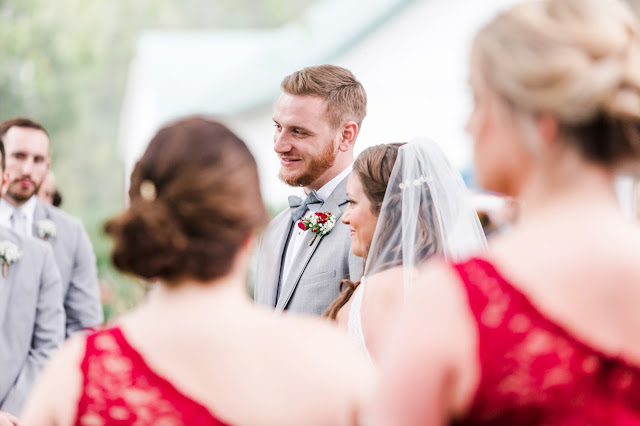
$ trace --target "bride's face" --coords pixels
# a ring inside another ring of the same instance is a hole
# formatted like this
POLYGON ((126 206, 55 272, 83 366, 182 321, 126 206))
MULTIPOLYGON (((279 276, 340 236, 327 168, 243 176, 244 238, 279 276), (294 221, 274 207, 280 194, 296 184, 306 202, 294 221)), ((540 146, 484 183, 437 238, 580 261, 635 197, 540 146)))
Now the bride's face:
POLYGON ((351 236, 351 250, 355 256, 365 258, 369 248, 371 244, 377 222, 378 217, 372 212, 371 203, 363 191, 362 184, 355 171, 349 175, 346 192, 349 200, 349 204, 342 217, 342 222, 350 226, 351 236))

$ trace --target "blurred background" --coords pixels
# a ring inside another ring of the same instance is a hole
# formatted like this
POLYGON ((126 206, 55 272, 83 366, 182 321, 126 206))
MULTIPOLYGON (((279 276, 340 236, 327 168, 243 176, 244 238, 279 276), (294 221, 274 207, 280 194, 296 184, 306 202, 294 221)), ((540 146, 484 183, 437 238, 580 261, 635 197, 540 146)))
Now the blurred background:
MULTIPOLYGON (((124 207, 129 173, 159 126, 182 115, 198 113, 222 119, 248 143, 258 161, 264 197, 272 214, 284 208, 290 190, 277 179, 278 161, 272 150, 272 107, 280 92, 279 84, 284 76, 305 66, 332 63, 351 69, 368 93, 368 114, 356 144, 356 154, 370 145, 427 136, 437 141, 473 188, 473 174, 469 139, 463 128, 472 103, 467 84, 469 47, 474 31, 492 15, 515 0, 191 0, 13 0, 0 0, 0 120, 25 115, 42 123, 50 132, 53 155, 52 165, 63 200, 62 208, 83 221, 96 251, 106 317, 113 317, 136 303, 145 293, 145 284, 117 273, 109 263, 109 244, 102 232, 102 223, 124 207)), ((631 178, 621 183, 629 213, 635 215, 640 185, 631 178)), ((486 195, 477 203, 486 211, 498 209, 504 204, 486 195)), ((627 0, 637 12, 640 0, 627 0)))

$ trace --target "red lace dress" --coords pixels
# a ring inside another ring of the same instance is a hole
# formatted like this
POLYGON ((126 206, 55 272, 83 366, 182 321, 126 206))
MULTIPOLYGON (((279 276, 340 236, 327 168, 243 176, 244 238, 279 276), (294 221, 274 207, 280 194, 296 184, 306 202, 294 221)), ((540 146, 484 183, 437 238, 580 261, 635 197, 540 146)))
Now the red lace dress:
POLYGON ((608 356, 583 343, 538 311, 525 295, 505 280, 490 263, 479 259, 473 259, 465 263, 454 265, 467 291, 469 304, 477 323, 479 338, 479 359, 481 367, 481 377, 471 408, 466 417, 453 424, 499 425, 640 425, 640 369, 619 358, 608 356))
POLYGON ((116 327, 100 331, 87 337, 86 351, 81 367, 84 381, 82 394, 79 403, 76 425, 191 425, 226 425, 211 414, 205 407, 184 395, 169 382, 158 375, 147 365, 141 355, 127 342, 120 329, 116 327))

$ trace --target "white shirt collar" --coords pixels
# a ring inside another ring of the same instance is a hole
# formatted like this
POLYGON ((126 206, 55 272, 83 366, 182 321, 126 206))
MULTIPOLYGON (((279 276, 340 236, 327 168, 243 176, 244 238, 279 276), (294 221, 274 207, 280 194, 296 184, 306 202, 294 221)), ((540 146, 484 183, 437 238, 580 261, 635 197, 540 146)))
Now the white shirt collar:
POLYGON ((28 218, 33 222, 35 218, 35 212, 37 204, 37 196, 34 194, 27 202, 20 207, 20 208, 26 216, 28 218))
MULTIPOLYGON (((332 179, 319 189, 315 192, 318 194, 318 197, 325 201, 331 194, 340 183, 345 178, 350 174, 353 168, 353 162, 348 167, 339 174, 332 179)), ((303 188, 301 188, 300 196, 303 200, 307 195, 303 188)))
POLYGON ((37 204, 37 198, 35 193, 31 198, 20 207, 16 207, 12 204, 5 200, 4 198, 0 199, 0 223, 10 223, 11 217, 16 210, 20 209, 30 222, 33 223, 37 204))

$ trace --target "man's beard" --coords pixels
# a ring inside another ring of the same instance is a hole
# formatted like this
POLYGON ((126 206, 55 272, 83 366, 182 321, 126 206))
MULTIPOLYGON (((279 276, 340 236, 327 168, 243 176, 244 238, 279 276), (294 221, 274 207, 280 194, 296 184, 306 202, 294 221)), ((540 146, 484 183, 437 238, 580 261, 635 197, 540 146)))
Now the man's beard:
POLYGON ((333 151, 333 144, 328 144, 326 149, 316 156, 309 159, 306 167, 300 174, 295 176, 287 175, 283 174, 283 168, 280 169, 279 177, 283 182, 291 186, 296 186, 307 187, 320 178, 324 172, 334 165, 336 156, 333 151))
POLYGON ((7 190, 7 196, 11 199, 19 203, 27 202, 34 194, 36 194, 40 186, 41 185, 36 185, 34 181, 30 181, 34 184, 32 191, 24 191, 20 189, 20 184, 18 180, 17 180, 10 183, 7 190))

